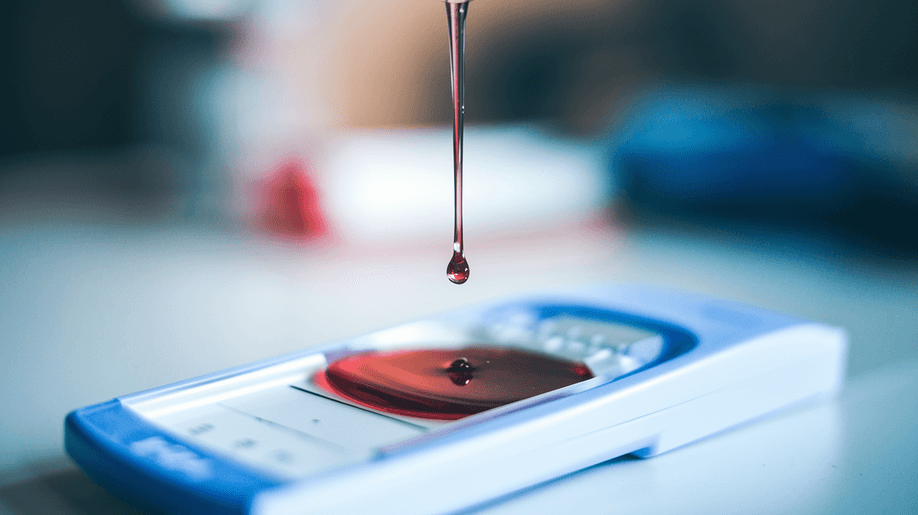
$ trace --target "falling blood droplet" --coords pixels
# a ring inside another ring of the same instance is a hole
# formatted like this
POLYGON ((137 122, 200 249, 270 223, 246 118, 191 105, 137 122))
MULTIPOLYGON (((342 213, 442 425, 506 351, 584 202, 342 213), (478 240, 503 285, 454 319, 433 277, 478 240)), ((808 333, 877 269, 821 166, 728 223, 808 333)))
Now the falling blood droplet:
POLYGON ((313 379, 318 385, 358 404, 384 412, 428 419, 453 420, 583 381, 594 377, 584 364, 519 349, 477 346, 460 349, 464 358, 455 359, 456 349, 430 349, 390 351, 371 351, 350 356, 335 361, 313 379))
POLYGON ((468 264, 464 257, 459 252, 454 252, 453 256, 448 265, 447 270, 447 275, 450 281, 456 284, 462 284, 468 280, 470 272, 468 264))

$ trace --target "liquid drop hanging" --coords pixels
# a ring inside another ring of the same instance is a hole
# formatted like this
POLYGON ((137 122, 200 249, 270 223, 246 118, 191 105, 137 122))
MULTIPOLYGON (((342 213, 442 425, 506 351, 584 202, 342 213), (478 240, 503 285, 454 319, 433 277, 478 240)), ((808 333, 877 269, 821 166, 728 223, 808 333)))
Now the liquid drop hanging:
POLYGON ((447 267, 447 275, 450 281, 460 285, 469 279, 469 267, 464 255, 462 200, 464 105, 464 35, 465 21, 468 8, 468 1, 460 3, 446 3, 448 18, 451 86, 453 109, 453 150, 454 172, 454 234, 453 255, 447 267))

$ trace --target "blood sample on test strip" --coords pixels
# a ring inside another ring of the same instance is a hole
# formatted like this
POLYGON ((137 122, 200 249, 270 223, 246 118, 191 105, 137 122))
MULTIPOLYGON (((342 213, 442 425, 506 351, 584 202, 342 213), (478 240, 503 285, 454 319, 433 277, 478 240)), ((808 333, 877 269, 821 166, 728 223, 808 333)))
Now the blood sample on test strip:
POLYGON ((388 413, 430 419, 454 420, 577 383, 594 377, 588 367, 581 363, 519 349, 476 346, 457 349, 423 349, 363 352, 334 361, 314 379, 321 386, 357 404, 388 413))

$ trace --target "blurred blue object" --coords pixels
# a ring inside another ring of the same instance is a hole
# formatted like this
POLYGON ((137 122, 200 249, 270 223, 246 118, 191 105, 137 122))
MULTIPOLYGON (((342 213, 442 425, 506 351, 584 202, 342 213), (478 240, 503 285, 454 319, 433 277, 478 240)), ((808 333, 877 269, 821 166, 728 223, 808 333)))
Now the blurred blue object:
POLYGON ((677 213, 684 219, 698 215, 726 219, 742 218, 760 222, 779 221, 806 228, 818 227, 870 236, 884 246, 907 248, 916 246, 901 224, 918 214, 918 152, 912 142, 918 140, 918 112, 910 105, 860 97, 759 89, 687 88, 659 89, 635 102, 627 121, 617 129, 613 165, 620 178, 625 203, 638 217, 677 213))
POLYGON ((620 150, 620 166, 632 173, 657 195, 685 201, 763 201, 779 198, 788 201, 832 200, 849 181, 856 163, 837 149, 808 137, 804 133, 823 120, 807 124, 806 114, 768 105, 759 110, 738 104, 728 99, 667 96, 648 103, 631 122, 630 130, 620 150))

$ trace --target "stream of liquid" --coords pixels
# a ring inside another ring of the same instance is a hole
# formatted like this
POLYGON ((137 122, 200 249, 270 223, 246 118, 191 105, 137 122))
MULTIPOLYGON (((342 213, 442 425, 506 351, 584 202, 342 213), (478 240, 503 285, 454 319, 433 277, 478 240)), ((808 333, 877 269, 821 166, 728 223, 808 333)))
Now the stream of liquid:
POLYGON ((465 21, 469 2, 464 3, 447 3, 449 35, 450 69, 453 110, 454 203, 454 233, 453 254, 447 268, 447 275, 450 281, 456 284, 462 284, 469 279, 469 267, 464 255, 462 201, 464 89, 464 43, 465 21))

